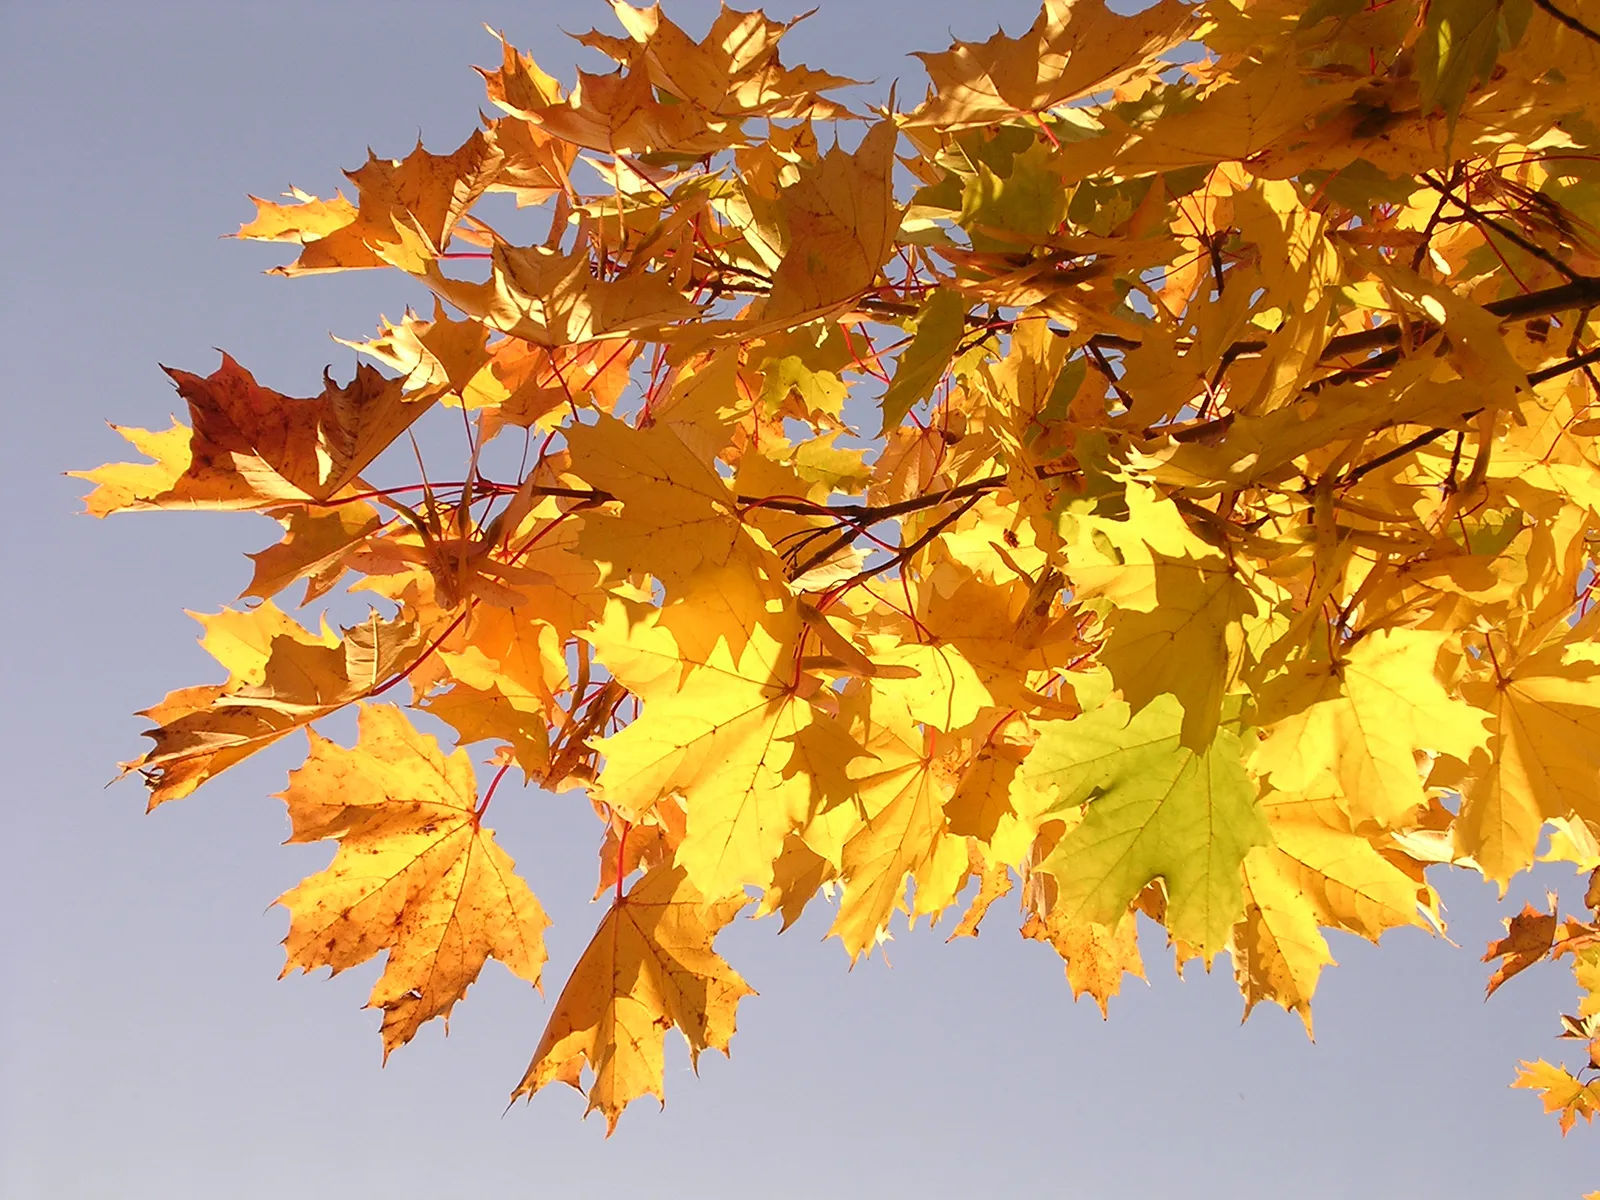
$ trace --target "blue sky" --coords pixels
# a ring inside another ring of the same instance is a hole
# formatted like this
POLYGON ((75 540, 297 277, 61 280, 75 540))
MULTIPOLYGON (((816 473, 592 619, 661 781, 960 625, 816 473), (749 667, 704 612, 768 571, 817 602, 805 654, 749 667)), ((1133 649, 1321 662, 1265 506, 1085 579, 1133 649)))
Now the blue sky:
MULTIPOLYGON (((376 1014, 360 1010, 374 971, 277 981, 286 916, 270 900, 328 859, 326 847, 289 847, 279 791, 300 744, 261 754, 187 799, 146 817, 138 780, 104 785, 142 746, 134 710, 215 674, 183 609, 214 610, 237 595, 274 528, 256 516, 77 516, 82 485, 60 473, 122 456, 106 421, 159 427, 178 403, 157 363, 208 373, 221 346, 280 391, 313 392, 324 363, 347 375, 352 356, 327 336, 358 337, 420 297, 387 273, 283 280, 260 273, 283 256, 219 237, 251 214, 246 192, 270 196, 293 184, 326 195, 364 155, 459 144, 484 101, 472 64, 495 60, 486 21, 568 81, 579 49, 560 33, 610 21, 596 3, 10 3, 0 8, 0 148, 4 151, 6 432, 0 447, 9 523, 4 651, 6 764, 0 1041, 0 1193, 21 1200, 487 1195, 766 1197, 1058 1195, 1080 1197, 1573 1196, 1600 1183, 1596 1134, 1581 1128, 1564 1140, 1530 1095, 1508 1090, 1517 1059, 1556 1055, 1556 1015, 1572 998, 1562 971, 1529 971, 1485 1004, 1479 953, 1499 928, 1492 890, 1465 878, 1440 879, 1458 945, 1401 930, 1378 948, 1334 935, 1341 967, 1324 977, 1313 1046, 1292 1017, 1263 1007, 1245 1026, 1227 967, 1177 980, 1161 947, 1147 944, 1152 985, 1133 983, 1104 1024, 1090 1002, 1074 1005, 1053 953, 1015 937, 997 911, 980 939, 952 945, 920 929, 852 972, 818 912, 779 939, 773 923, 738 922, 719 944, 761 996, 742 1005, 732 1062, 706 1055, 697 1081, 681 1052, 668 1058, 668 1108, 635 1105, 610 1141, 565 1088, 504 1112, 550 1004, 492 964, 444 1032, 432 1025, 381 1069, 376 1014)), ((1026 25, 1035 9, 1022 1, 835 0, 791 35, 785 58, 919 92, 922 72, 903 52, 1026 25)), ((563 979, 602 913, 590 905, 597 827, 580 800, 528 792, 495 807, 499 834, 552 914, 550 978, 563 979)), ((1577 902, 1577 880, 1557 871, 1523 882, 1515 902, 1559 885, 1577 902)), ((698 1, 668 8, 697 33, 714 8, 698 1)))

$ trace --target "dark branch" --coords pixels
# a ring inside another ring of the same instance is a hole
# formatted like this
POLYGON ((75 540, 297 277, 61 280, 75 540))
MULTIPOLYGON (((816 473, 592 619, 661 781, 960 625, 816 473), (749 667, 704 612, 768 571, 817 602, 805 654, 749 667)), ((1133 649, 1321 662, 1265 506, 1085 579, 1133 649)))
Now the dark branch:
POLYGON ((1543 248, 1525 238, 1518 232, 1495 221, 1463 200, 1456 198, 1449 186, 1429 174, 1425 174, 1420 177, 1428 185, 1462 210, 1471 221, 1486 233, 1492 231, 1549 266, 1571 282, 1577 282, 1584 277, 1543 248))
POLYGON ((1537 384, 1600 361, 1600 347, 1584 353, 1529 373, 1528 378, 1530 384, 1537 384))
POLYGON ((1435 441, 1451 430, 1440 427, 1430 429, 1376 457, 1351 469, 1339 482, 1338 487, 1345 487, 1354 483, 1367 474, 1416 450, 1435 441))
MULTIPOLYGON (((1340 487, 1348 486, 1373 471, 1443 437, 1450 429, 1436 426, 1378 456, 1351 469, 1339 482, 1340 487)), ((1600 361, 1600 347, 1529 373, 1527 378, 1530 385, 1535 385, 1600 361)), ((1480 408, 1462 414, 1463 420, 1469 420, 1484 410, 1480 408)), ((1459 442, 1452 461, 1459 461, 1460 446, 1459 442)))
POLYGON ((1533 0, 1535 5, 1561 24, 1596 43, 1600 43, 1600 34, 1573 16, 1556 7, 1550 0, 1533 0))
POLYGON ((971 494, 954 510, 939 519, 914 541, 903 547, 889 559, 875 567, 863 571, 831 590, 843 591, 906 562, 916 553, 931 542, 951 524, 958 519, 978 502, 979 494, 971 494))

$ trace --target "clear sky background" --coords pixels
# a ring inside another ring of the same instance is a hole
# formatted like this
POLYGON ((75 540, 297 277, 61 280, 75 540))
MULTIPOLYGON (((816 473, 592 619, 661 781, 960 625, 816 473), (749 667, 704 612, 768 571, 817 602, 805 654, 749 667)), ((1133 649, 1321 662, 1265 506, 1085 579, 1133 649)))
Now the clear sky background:
MULTIPOLYGON (((274 388, 310 395, 325 363, 347 378, 352 355, 327 335, 362 336, 421 297, 394 273, 268 278, 275 248, 218 239, 251 214, 246 192, 272 196, 291 183, 325 196, 373 149, 403 157, 420 133, 441 152, 464 139, 484 101, 472 64, 495 62, 487 21, 569 83, 580 49, 559 31, 612 26, 599 0, 444 3, 88 3, 0 0, 0 211, 6 229, 3 280, 5 588, 0 591, 6 781, 0 843, 0 1194, 15 1200, 226 1200, 507 1195, 721 1197, 1571 1197, 1600 1184, 1600 1130, 1561 1135, 1530 1094, 1507 1089, 1518 1059, 1557 1055, 1556 1013, 1572 1004, 1571 979, 1558 969, 1528 972, 1484 1004, 1482 946, 1500 930, 1492 890, 1467 878, 1440 877, 1456 945, 1403 929, 1378 948, 1333 934, 1341 967, 1323 977, 1314 1046, 1294 1018, 1263 1006, 1245 1026, 1226 960, 1179 981, 1158 942, 1146 941, 1150 987, 1133 981, 1104 1024, 1090 1000, 1074 1006, 1053 951, 1018 939, 998 907, 975 942, 918 929, 851 973, 819 910, 779 939, 774 922, 737 922, 718 944, 762 995, 741 1005, 732 1062, 708 1053, 696 1080, 679 1045, 668 1057, 668 1108, 635 1104, 611 1140, 564 1087, 502 1114, 551 1004, 492 963, 445 1031, 435 1022, 381 1070, 377 1014, 360 1009, 377 968, 277 982, 286 917, 270 900, 329 859, 327 846, 289 847, 280 789, 304 742, 288 741, 150 817, 137 779, 104 785, 144 745, 133 713, 175 688, 218 678, 182 609, 213 611, 237 595, 276 527, 255 516, 148 514, 97 521, 76 514, 83 485, 60 474, 125 456, 105 420, 160 428, 179 403, 157 362, 209 373, 222 346, 274 388)), ((1029 0, 833 0, 786 41, 786 57, 919 94, 924 76, 904 52, 1027 25, 1029 0)), ((495 826, 551 914, 551 997, 603 912, 590 904, 598 827, 579 797, 520 793, 496 798, 495 826)), ((1574 906, 1582 888, 1565 870, 1522 881, 1514 903, 1559 885, 1574 906)), ((713 9, 698 0, 668 6, 697 35, 713 9)))

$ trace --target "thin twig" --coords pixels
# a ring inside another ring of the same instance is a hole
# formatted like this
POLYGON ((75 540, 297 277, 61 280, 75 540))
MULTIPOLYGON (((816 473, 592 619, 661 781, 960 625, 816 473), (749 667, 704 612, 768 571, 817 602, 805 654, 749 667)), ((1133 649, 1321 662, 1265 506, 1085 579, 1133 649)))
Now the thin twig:
POLYGON ((837 594, 907 561, 975 505, 981 496, 975 494, 968 497, 955 509, 938 520, 916 539, 883 563, 861 572, 829 590, 837 594))

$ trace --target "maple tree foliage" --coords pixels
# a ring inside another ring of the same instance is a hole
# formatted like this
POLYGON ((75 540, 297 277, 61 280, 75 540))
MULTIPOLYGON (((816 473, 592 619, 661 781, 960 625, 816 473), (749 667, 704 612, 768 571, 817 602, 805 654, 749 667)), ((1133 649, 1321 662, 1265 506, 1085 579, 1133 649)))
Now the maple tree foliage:
MULTIPOLYGON (((822 894, 848 957, 870 955, 900 915, 936 921, 969 895, 951 936, 973 936, 991 905, 1016 890, 1023 935, 1059 950, 1071 988, 1105 1008, 1140 962, 1135 915, 1163 924, 1179 962, 1227 953, 1244 1000, 1310 1014, 1331 928, 1373 939, 1398 926, 1441 927, 1426 868, 1450 863, 1502 885, 1543 857, 1600 869, 1600 614, 1590 603, 1599 526, 1600 0, 1165 0, 1128 17, 1095 0, 1049 0, 1027 32, 920 55, 933 86, 919 104, 853 109, 839 96, 853 81, 779 61, 783 23, 725 8, 698 41, 661 13, 612 0, 623 33, 578 37, 617 64, 566 89, 512 45, 484 76, 495 116, 447 155, 422 148, 348 172, 355 194, 262 200, 238 235, 296 247, 282 274, 393 267, 438 299, 353 346, 375 364, 305 400, 268 390, 229 357, 209 376, 172 371, 190 422, 122 433, 149 461, 90 470, 89 511, 224 509, 267 513, 285 533, 258 555, 244 605, 199 618, 227 680, 180 690, 147 711, 154 746, 136 763, 156 807, 301 728, 311 751, 284 793, 296 841, 334 841, 332 865, 288 892, 287 971, 387 959, 373 994, 387 1054, 454 1006, 489 958, 538 983, 546 916, 484 819, 517 797, 507 773, 594 809, 607 914, 565 985, 516 1095, 571 1083, 612 1126, 629 1101, 661 1091, 664 1035, 726 1052, 747 986, 713 942, 742 910, 790 924, 822 894), (375 464, 426 416, 462 437, 458 467, 382 479, 375 464), (275 600, 295 588, 309 607, 352 576, 371 612, 347 630, 294 619, 275 600), (347 750, 312 726, 353 704, 361 732, 347 750), (448 754, 405 707, 455 731, 448 754), (480 797, 470 753, 497 770, 480 797)), ((1540 1060, 1519 1077, 1568 1126, 1599 1108, 1600 926, 1551 909, 1511 918, 1490 990, 1540 959, 1572 958, 1584 1000, 1563 1029, 1590 1046, 1578 1073, 1540 1060)))

